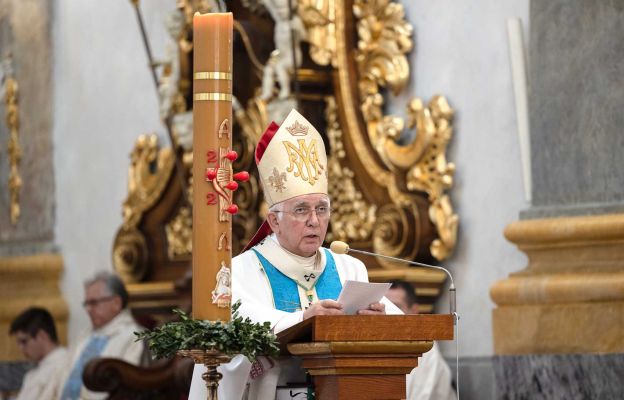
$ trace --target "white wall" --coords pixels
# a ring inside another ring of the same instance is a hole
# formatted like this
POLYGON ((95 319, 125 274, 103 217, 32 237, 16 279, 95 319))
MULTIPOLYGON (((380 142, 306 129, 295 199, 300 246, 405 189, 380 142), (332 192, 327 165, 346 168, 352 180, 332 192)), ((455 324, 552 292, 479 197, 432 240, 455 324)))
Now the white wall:
MULTIPOLYGON (((510 17, 522 17, 526 36, 528 30, 529 0, 503 0, 464 1, 444 0, 430 1, 416 0, 402 0, 406 11, 406 17, 415 27, 415 48, 410 57, 412 72, 410 87, 403 96, 391 100, 389 111, 404 115, 405 104, 410 96, 419 96, 427 103, 434 94, 444 95, 456 112, 454 135, 446 158, 456 164, 457 171, 451 196, 455 210, 460 218, 460 231, 455 254, 444 263, 452 270, 457 288, 460 323, 460 356, 485 356, 493 354, 491 314, 494 305, 489 296, 489 289, 492 284, 526 265, 526 257, 503 238, 503 231, 506 225, 517 220, 519 211, 529 206, 524 202, 520 159, 506 30, 506 19, 510 17)), ((444 296, 437 302, 437 310, 444 313, 448 308, 448 297, 444 296)), ((443 343, 443 351, 447 357, 455 355, 455 344, 443 343)))
MULTIPOLYGON (((65 260, 65 271, 61 287, 70 308, 69 338, 71 342, 81 330, 89 326, 88 319, 80 304, 83 299, 83 281, 99 270, 112 270, 111 252, 114 235, 121 223, 121 205, 127 193, 127 172, 130 152, 138 135, 154 131, 164 139, 165 133, 158 116, 156 93, 152 81, 133 6, 129 0, 102 1, 98 0, 62 0, 54 2, 53 29, 53 87, 54 93, 53 130, 54 162, 56 186, 56 222, 55 239, 65 260)), ((163 22, 168 10, 174 9, 176 2, 169 0, 150 0, 141 2, 147 29, 155 54, 162 57, 167 36, 163 22)))

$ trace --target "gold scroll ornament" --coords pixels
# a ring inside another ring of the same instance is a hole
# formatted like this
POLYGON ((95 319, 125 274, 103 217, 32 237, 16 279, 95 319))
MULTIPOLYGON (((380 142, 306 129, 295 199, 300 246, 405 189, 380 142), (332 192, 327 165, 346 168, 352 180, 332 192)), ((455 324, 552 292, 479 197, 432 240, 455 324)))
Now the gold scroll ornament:
MULTIPOLYGON (((311 46, 309 55, 319 65, 331 65, 338 70, 336 85, 340 95, 345 124, 343 128, 356 150, 368 175, 380 186, 385 187, 396 206, 400 207, 410 203, 408 192, 425 192, 430 202, 429 217, 439 236, 430 246, 431 255, 442 261, 452 253, 456 242, 458 217, 454 212, 449 198, 444 192, 452 186, 455 167, 453 163, 447 163, 445 153, 452 134, 453 111, 443 96, 434 96, 426 107, 420 99, 414 97, 407 105, 407 122, 398 117, 384 114, 383 109, 385 100, 381 92, 386 88, 396 95, 405 88, 409 77, 409 64, 406 56, 413 48, 412 36, 413 28, 405 19, 403 5, 387 0, 353 0, 352 9, 357 31, 355 57, 358 95, 354 96, 349 88, 354 77, 350 68, 352 56, 349 31, 346 27, 347 12, 345 0, 300 0, 298 10, 299 15, 306 25, 311 46), (405 128, 415 129, 415 138, 410 144, 402 145, 396 142, 405 128), (399 182, 404 182, 408 191, 404 192, 399 182), (373 150, 368 147, 363 138, 367 138, 373 150), (363 120, 364 134, 359 132, 363 120), (381 159, 383 166, 375 160, 381 159)), ((367 232, 352 228, 350 239, 361 238, 367 232)), ((348 169, 340 172, 349 174, 348 169)))
MULTIPOLYGON (((173 171, 175 163, 173 151, 169 148, 159 149, 157 135, 140 135, 130 156, 132 162, 128 172, 128 195, 122 206, 123 224, 117 233, 113 247, 113 262, 116 270, 127 283, 141 282, 148 272, 148 261, 149 255, 146 240, 139 228, 143 216, 161 197, 163 191, 173 171)), ((183 229, 183 226, 177 226, 176 229, 183 229)))

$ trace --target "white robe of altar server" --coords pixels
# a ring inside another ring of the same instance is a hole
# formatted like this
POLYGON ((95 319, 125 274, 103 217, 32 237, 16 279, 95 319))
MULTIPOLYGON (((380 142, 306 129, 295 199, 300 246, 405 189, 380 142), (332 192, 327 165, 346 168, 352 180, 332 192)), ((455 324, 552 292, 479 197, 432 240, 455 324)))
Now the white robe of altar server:
POLYGON ((21 389, 15 400, 30 400, 34 399, 41 400, 55 400, 57 396, 59 382, 64 371, 63 366, 67 364, 68 352, 64 347, 60 346, 56 348, 40 361, 37 366, 27 372, 24 377, 21 389))
MULTIPOLYGON (((303 311, 285 312, 274 308, 273 296, 270 285, 259 260, 253 251, 249 250, 232 259, 232 302, 241 301, 239 312, 242 317, 248 317, 254 322, 263 323, 268 320, 276 333, 295 325, 303 320, 303 311)), ((222 365, 218 370, 224 375, 219 385, 218 399, 240 400, 245 390, 251 366, 251 364, 245 357, 238 355, 228 364, 222 365)), ((275 398, 277 382, 282 370, 281 361, 275 363, 275 367, 268 369, 265 374, 258 378, 250 380, 249 400, 269 400, 275 398)), ((332 253, 340 279, 343 284, 347 280, 351 280, 368 282, 367 270, 362 262, 351 256, 332 253)), ((195 365, 189 400, 206 400, 207 394, 205 384, 201 377, 205 370, 204 365, 195 365)), ((386 306, 386 314, 403 314, 396 306, 384 297, 382 301, 386 306)))
POLYGON ((418 367, 413 370, 407 377, 407 400, 456 400, 456 395, 451 383, 451 372, 439 349, 438 345, 434 342, 433 348, 421 357, 418 362, 418 367))
MULTIPOLYGON (((139 365, 145 348, 142 341, 137 342, 135 333, 145 329, 137 324, 128 309, 124 309, 106 325, 99 329, 93 330, 87 335, 82 337, 71 353, 71 358, 69 363, 65 365, 64 376, 60 383, 58 388, 59 396, 62 394, 66 381, 92 335, 105 336, 109 338, 106 345, 98 357, 105 358, 116 358, 135 365, 139 365)), ((90 391, 83 385, 81 390, 80 397, 81 400, 98 400, 108 398, 109 393, 103 392, 96 392, 90 391)))

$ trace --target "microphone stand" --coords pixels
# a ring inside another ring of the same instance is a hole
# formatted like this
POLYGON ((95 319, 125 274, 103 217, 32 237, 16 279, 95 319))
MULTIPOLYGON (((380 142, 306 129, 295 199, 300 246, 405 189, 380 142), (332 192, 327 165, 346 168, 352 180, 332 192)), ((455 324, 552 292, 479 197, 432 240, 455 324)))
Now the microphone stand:
POLYGON ((457 320, 459 319, 459 315, 456 311, 456 290, 453 278, 450 272, 445 268, 441 267, 398 258, 381 254, 374 253, 362 250, 353 249, 347 246, 345 253, 352 252, 358 253, 371 256, 379 257, 392 260, 397 262, 401 262, 423 267, 432 268, 444 271, 449 278, 451 282, 449 289, 450 313, 453 316, 454 324, 457 324, 457 320))

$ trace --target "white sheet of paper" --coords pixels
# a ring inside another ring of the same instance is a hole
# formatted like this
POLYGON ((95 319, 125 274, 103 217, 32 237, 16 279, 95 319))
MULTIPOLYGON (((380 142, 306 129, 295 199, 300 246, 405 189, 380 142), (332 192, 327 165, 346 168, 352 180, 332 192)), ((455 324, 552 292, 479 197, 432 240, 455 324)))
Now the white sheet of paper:
POLYGON ((386 293, 390 287, 392 283, 372 283, 349 280, 345 281, 341 292, 337 300, 337 301, 343 305, 343 311, 348 315, 354 315, 359 310, 368 308, 369 305, 373 303, 379 302, 386 293))

